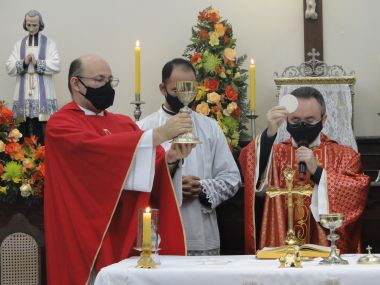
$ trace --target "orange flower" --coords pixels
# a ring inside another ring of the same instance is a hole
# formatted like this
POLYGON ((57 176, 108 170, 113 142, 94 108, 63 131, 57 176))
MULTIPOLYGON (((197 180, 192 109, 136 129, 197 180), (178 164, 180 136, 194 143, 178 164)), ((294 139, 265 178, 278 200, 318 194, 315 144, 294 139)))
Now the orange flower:
POLYGON ((14 125, 13 114, 14 113, 2 104, 4 103, 1 103, 0 108, 0 124, 3 125, 7 125, 11 127, 15 126, 14 125))
POLYGON ((214 29, 215 31, 218 35, 220 37, 224 36, 225 32, 225 28, 223 24, 221 23, 216 23, 218 24, 214 24, 214 29))
POLYGON ((37 136, 33 136, 31 137, 25 137, 24 139, 24 143, 22 143, 26 146, 37 145, 38 138, 37 136))
POLYGON ((44 178, 45 175, 45 164, 43 163, 41 163, 37 169, 41 174, 44 178))
POLYGON ((236 51, 234 49, 230 48, 226 48, 223 53, 224 57, 225 58, 230 61, 235 61, 236 57, 236 51))
POLYGON ((212 9, 211 9, 207 11, 207 15, 206 16, 209 23, 217 23, 220 19, 221 18, 218 10, 212 9))
POLYGON ((217 113, 217 112, 222 110, 223 109, 221 104, 220 102, 216 102, 214 107, 212 107, 212 111, 215 113, 217 113))
POLYGON ((210 92, 212 93, 208 93, 207 96, 207 102, 213 104, 215 104, 220 101, 220 96, 219 94, 215 92, 210 92))
POLYGON ((201 102, 201 103, 197 105, 196 109, 196 113, 197 112, 206 116, 210 113, 210 109, 207 103, 205 102, 201 102))
POLYGON ((207 30, 203 29, 201 29, 199 33, 200 40, 208 40, 209 38, 209 34, 207 30))
POLYGON ((3 173, 3 169, 4 167, 2 163, 0 163, 0 175, 4 174, 3 173))
POLYGON ((30 183, 33 184, 34 184, 39 181, 40 181, 44 178, 45 174, 45 167, 44 163, 41 163, 36 169, 36 171, 32 174, 30 183))
POLYGON ((38 147, 33 155, 33 158, 36 159, 43 159, 45 155, 45 146, 42 146, 38 147))
POLYGON ((220 81, 215 79, 209 79, 204 82, 204 86, 210 91, 216 91, 219 87, 220 81))
POLYGON ((5 148, 5 153, 7 153, 12 159, 19 160, 23 160, 24 158, 25 153, 23 149, 22 149, 20 144, 18 143, 9 143, 5 148))
POLYGON ((192 56, 191 61, 192 63, 196 63, 201 59, 202 55, 198 53, 196 53, 192 56))
POLYGON ((226 95, 229 100, 234 102, 237 101, 238 97, 238 94, 232 86, 228 85, 225 90, 225 93, 226 95))

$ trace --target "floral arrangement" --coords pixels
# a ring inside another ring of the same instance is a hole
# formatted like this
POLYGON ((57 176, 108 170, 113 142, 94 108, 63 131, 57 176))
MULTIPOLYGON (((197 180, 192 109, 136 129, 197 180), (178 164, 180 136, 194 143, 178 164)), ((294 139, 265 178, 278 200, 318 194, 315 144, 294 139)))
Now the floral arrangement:
POLYGON ((4 102, 0 102, 0 202, 13 203, 17 201, 23 201, 30 205, 42 199, 43 194, 45 169, 44 166, 44 159, 45 151, 44 146, 37 145, 37 137, 25 137, 22 144, 19 141, 22 135, 15 126, 12 112, 4 104, 4 102))
POLYGON ((192 34, 191 43, 187 47, 184 54, 192 63, 197 72, 197 79, 200 85, 193 107, 197 112, 213 118, 217 120, 225 135, 230 148, 234 150, 238 150, 238 142, 240 137, 245 135, 248 109, 247 98, 247 84, 245 83, 248 77, 247 70, 240 69, 247 56, 237 57, 235 48, 236 44, 236 40, 233 36, 232 26, 226 20, 222 20, 219 11, 209 7, 204 10, 199 12, 197 23, 192 29, 192 34))

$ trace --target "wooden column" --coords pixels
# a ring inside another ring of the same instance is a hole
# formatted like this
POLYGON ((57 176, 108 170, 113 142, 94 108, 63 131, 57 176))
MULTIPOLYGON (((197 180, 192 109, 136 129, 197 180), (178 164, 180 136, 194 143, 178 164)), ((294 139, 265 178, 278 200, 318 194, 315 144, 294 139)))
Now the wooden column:
POLYGON ((322 4, 322 0, 316 0, 316 11, 318 15, 317 19, 305 19, 306 3, 307 1, 303 0, 303 6, 304 28, 304 60, 306 61, 310 60, 311 55, 309 54, 314 47, 316 53, 315 59, 323 61, 323 19, 322 4))

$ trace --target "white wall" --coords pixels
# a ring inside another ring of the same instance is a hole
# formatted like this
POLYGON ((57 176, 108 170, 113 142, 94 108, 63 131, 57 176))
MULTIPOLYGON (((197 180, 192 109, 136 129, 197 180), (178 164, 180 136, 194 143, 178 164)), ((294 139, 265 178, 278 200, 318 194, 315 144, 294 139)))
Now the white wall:
MULTIPOLYGON (((46 25, 44 33, 55 40, 59 49, 62 65, 62 72, 54 77, 60 106, 70 101, 70 96, 67 90, 67 73, 70 62, 81 54, 94 53, 101 55, 110 62, 114 75, 121 79, 112 111, 125 114, 132 115, 134 107, 129 103, 133 100, 134 86, 134 46, 136 39, 140 40, 142 47, 142 99, 148 103, 142 107, 144 116, 156 110, 161 103, 163 98, 158 91, 161 75, 161 67, 171 58, 181 56, 191 36, 191 27, 195 24, 198 11, 211 5, 220 10, 221 14, 233 25, 234 34, 237 39, 237 55, 247 54, 249 58, 254 56, 256 64, 258 131, 264 130, 266 124, 265 115, 268 109, 276 103, 273 71, 282 71, 286 66, 301 63, 303 59, 303 0, 238 0, 230 1, 216 0, 212 1, 200 0, 185 1, 175 0, 150 1, 146 0, 116 0, 98 1, 94 0, 30 1, 25 0, 9 1, 2 0, 0 4, 0 34, 1 38, 0 53, 0 61, 4 64, 10 53, 15 42, 25 35, 22 25, 24 13, 31 9, 37 9, 42 13, 46 25)), ((340 64, 348 71, 355 70, 357 77, 355 104, 355 134, 361 136, 380 135, 380 117, 375 114, 380 111, 380 37, 377 30, 380 25, 380 0, 330 0, 323 3, 324 17, 324 43, 325 61, 330 64, 340 64)), ((0 97, 11 105, 15 80, 7 75, 4 68, 0 68, 0 97)))

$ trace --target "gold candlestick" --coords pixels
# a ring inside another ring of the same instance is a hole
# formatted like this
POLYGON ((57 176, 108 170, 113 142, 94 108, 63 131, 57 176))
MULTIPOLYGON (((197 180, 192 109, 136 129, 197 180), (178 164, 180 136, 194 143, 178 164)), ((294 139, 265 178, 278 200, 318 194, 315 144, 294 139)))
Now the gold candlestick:
POLYGON ((149 269, 156 268, 156 264, 152 258, 152 252, 151 247, 143 247, 136 267, 139 268, 149 269))

